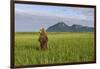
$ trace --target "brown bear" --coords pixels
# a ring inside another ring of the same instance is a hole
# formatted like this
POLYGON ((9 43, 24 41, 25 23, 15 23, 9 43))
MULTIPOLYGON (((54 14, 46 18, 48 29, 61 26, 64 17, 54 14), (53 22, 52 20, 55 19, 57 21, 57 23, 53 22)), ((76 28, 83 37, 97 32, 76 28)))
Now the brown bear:
POLYGON ((41 49, 47 49, 48 47, 47 48, 48 44, 48 38, 47 33, 44 28, 41 28, 39 33, 40 33, 39 37, 39 41, 41 49))

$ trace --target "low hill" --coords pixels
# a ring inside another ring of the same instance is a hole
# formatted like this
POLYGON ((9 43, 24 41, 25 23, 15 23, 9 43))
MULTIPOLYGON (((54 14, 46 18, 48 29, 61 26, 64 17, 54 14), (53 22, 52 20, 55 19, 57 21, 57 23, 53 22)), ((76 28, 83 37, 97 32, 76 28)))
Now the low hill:
POLYGON ((58 23, 54 25, 49 27, 46 31, 49 32, 93 32, 94 28, 92 27, 84 26, 76 24, 74 24, 71 26, 66 25, 64 22, 58 22, 58 23))

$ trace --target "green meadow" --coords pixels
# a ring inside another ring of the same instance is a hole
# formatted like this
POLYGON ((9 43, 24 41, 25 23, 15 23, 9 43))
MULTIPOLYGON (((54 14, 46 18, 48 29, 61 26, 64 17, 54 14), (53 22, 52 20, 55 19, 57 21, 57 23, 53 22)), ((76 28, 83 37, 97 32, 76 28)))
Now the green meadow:
POLYGON ((94 33, 92 32, 48 32, 48 49, 46 50, 42 50, 38 49, 40 48, 38 40, 39 34, 40 33, 33 32, 35 33, 27 32, 16 32, 15 35, 15 63, 16 67, 18 65, 24 65, 41 64, 48 64, 65 63, 69 63, 80 62, 84 62, 93 61, 94 59, 94 33))

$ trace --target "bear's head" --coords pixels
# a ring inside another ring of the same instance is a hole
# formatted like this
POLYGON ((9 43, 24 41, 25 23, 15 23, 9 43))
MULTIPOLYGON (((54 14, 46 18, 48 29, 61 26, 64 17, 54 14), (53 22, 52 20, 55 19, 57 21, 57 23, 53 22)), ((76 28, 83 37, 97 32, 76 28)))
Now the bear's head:
POLYGON ((46 35, 46 32, 44 28, 43 27, 41 28, 39 33, 41 34, 39 35, 46 35))

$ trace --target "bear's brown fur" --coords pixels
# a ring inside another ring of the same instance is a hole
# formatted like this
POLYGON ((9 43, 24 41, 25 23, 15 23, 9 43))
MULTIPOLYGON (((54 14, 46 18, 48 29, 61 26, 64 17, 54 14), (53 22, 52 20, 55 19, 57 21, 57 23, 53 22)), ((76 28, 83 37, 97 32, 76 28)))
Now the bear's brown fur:
POLYGON ((46 32, 44 28, 41 28, 40 30, 39 41, 41 49, 47 49, 48 47, 47 48, 48 44, 48 37, 46 32))

